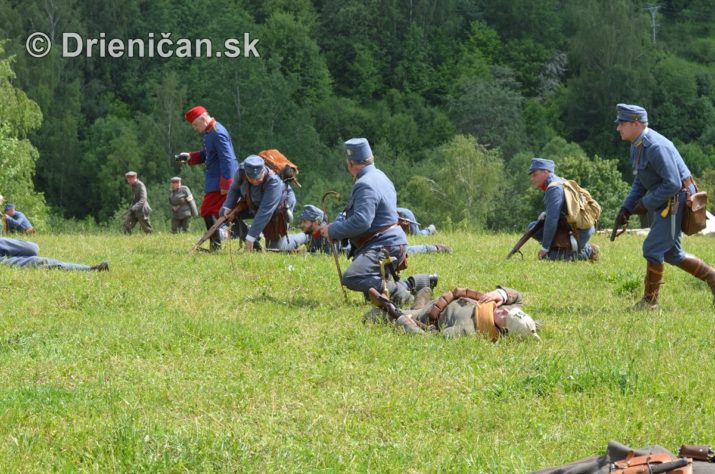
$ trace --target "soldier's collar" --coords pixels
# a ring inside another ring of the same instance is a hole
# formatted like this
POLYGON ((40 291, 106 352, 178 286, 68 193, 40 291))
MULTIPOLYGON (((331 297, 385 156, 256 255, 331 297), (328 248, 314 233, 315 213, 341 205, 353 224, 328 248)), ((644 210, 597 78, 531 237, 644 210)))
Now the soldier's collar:
POLYGON ((636 140, 633 143, 633 145, 637 147, 638 146, 642 145, 643 142, 645 137, 648 133, 650 128, 646 127, 636 140))

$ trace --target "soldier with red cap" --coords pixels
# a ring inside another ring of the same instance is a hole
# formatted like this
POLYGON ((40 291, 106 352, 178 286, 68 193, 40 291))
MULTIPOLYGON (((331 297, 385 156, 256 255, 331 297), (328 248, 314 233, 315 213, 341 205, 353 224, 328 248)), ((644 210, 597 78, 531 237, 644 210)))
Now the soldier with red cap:
MULTIPOLYGON (((204 219, 207 230, 213 226, 219 214, 238 167, 232 141, 229 133, 226 128, 209 115, 206 109, 200 105, 192 108, 185 113, 185 118, 202 137, 204 147, 199 151, 178 154, 179 161, 194 165, 205 164, 205 173, 204 198, 200 210, 200 214, 204 219)), ((215 251, 221 248, 220 234, 215 232, 211 239, 211 249, 215 251)))

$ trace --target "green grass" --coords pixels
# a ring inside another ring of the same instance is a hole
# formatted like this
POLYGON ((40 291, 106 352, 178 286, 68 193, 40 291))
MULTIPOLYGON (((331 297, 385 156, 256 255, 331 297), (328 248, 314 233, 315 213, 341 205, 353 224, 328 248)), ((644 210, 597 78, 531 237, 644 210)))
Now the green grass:
MULTIPOLYGON (((488 290, 501 283, 524 291, 527 311, 542 323, 542 343, 505 339, 494 345, 483 339, 444 340, 441 336, 408 337, 386 326, 362 324, 362 315, 368 307, 351 291, 349 305, 343 303, 332 258, 300 255, 242 254, 234 243, 232 256, 187 253, 196 236, 165 236, 36 236, 42 255, 86 263, 110 259, 110 273, 94 273, 12 269, 0 266, 4 301, 0 326, 0 470, 4 472, 460 472, 519 473, 602 452, 611 438, 636 446, 658 443, 674 450, 682 443, 714 443, 715 392, 713 307, 707 285, 672 267, 667 266, 659 313, 629 313, 624 310, 640 297, 645 266, 640 249, 642 238, 624 235, 614 245, 601 235, 594 238, 603 251, 599 265, 537 262, 535 242, 525 246, 526 259, 503 260, 516 235, 439 234, 431 240, 453 244, 454 255, 418 255, 410 257, 410 272, 440 272, 439 291, 461 286, 488 290)), ((712 263, 715 259, 713 238, 685 238, 685 248, 712 263)))

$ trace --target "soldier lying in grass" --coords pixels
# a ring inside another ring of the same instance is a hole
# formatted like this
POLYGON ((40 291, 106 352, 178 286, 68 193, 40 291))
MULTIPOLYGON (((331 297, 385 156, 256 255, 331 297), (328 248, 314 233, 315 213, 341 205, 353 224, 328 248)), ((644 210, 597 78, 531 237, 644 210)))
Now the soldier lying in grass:
POLYGON ((413 305, 410 310, 403 311, 377 292, 370 291, 371 301, 383 311, 377 312, 373 310, 366 314, 366 320, 394 321, 397 326, 412 334, 419 334, 429 331, 438 331, 448 338, 452 337, 485 335, 495 342, 502 336, 509 335, 524 336, 540 340, 537 331, 538 327, 534 320, 522 310, 522 296, 518 291, 498 285, 494 291, 484 293, 464 288, 457 288, 443 294, 438 299, 433 299, 432 291, 430 287, 423 288, 418 292, 413 305))

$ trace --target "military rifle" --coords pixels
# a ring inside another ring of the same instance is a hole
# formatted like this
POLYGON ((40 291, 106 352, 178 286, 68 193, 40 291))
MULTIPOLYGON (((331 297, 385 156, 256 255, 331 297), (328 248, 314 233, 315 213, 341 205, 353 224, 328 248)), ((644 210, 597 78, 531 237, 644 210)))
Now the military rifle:
MULTIPOLYGON (((343 293, 345 302, 348 303, 348 298, 347 293, 345 287, 342 282, 342 271, 340 266, 338 252, 337 243, 333 242, 330 242, 331 253, 332 253, 334 258, 341 288, 343 293)), ((321 205, 325 220, 326 224, 329 224, 329 222, 325 200, 328 196, 333 195, 336 199, 340 199, 340 194, 335 191, 327 191, 322 195, 321 200, 321 205)))
POLYGON ((621 208, 615 219, 615 221, 610 238, 611 242, 615 241, 616 238, 626 232, 628 225, 628 218, 627 211, 623 208, 621 208), (624 222, 622 229, 621 228, 621 222, 624 222))
POLYGON ((522 246, 540 230, 544 227, 544 218, 538 220, 536 224, 530 229, 526 231, 518 241, 507 255, 506 259, 510 259, 514 254, 519 253, 523 259, 523 255, 520 250, 522 246))
POLYGON ((209 239, 224 223, 233 221, 239 213, 247 209, 249 204, 240 198, 236 205, 222 216, 218 218, 214 224, 205 232, 192 248, 192 252, 198 251, 201 245, 209 239))

